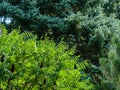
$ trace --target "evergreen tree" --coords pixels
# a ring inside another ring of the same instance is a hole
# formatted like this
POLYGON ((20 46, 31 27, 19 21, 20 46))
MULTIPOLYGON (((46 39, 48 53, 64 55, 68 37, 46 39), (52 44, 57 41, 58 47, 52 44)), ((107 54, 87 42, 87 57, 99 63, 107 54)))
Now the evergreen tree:
POLYGON ((99 1, 93 0, 73 0, 3 0, 5 1, 0 1, 0 16, 9 17, 12 19, 10 24, 9 27, 11 28, 15 28, 20 26, 22 30, 32 30, 41 36, 41 34, 43 34, 47 32, 51 32, 49 33, 53 35, 51 36, 56 36, 66 32, 68 29, 67 22, 64 18, 68 17, 70 15, 79 11, 82 13, 87 14, 91 11, 92 8, 94 8, 94 9, 99 6, 102 6, 104 2, 103 0, 97 0, 99 1))
POLYGON ((120 0, 108 0, 104 5, 104 10, 107 15, 110 16, 110 14, 115 14, 116 16, 116 18, 120 19, 120 0))
MULTIPOLYGON (((111 46, 107 57, 106 58, 104 57, 105 58, 100 58, 99 63, 100 61, 100 66, 102 67, 100 67, 103 74, 103 77, 101 79, 101 85, 100 87, 105 90, 109 89, 110 90, 120 90, 120 29, 116 30, 118 29, 114 30, 112 39, 111 40, 111 46)), ((120 22, 118 22, 117 25, 120 26, 120 22)))

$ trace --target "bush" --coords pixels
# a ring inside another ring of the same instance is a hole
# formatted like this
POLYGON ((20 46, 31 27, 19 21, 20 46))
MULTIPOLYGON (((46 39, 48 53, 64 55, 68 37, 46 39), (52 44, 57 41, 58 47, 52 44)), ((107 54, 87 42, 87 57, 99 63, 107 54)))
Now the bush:
POLYGON ((0 87, 2 89, 30 89, 51 90, 91 90, 93 86, 90 82, 89 78, 86 77, 87 73, 84 73, 84 69, 89 65, 87 61, 84 61, 80 63, 76 60, 78 60, 78 56, 74 56, 74 49, 67 50, 65 43, 61 41, 57 46, 53 41, 48 39, 36 41, 36 36, 33 36, 30 32, 22 33, 20 35, 19 31, 14 30, 10 33, 8 35, 7 31, 4 26, 0 26, 2 28, 2 32, 0 38, 0 58, 1 56, 0 62, 0 82, 1 80, 0 87))
POLYGON ((108 17, 101 11, 98 10, 98 13, 100 14, 93 16, 95 17, 87 15, 86 16, 80 13, 74 14, 70 16, 67 18, 65 19, 69 20, 69 29, 68 34, 63 37, 65 37, 65 41, 71 46, 76 45, 76 53, 74 54, 79 55, 77 54, 81 55, 82 58, 91 60, 92 64, 91 68, 87 69, 89 73, 90 70, 90 76, 92 76, 93 83, 94 82, 100 82, 100 79, 98 74, 101 74, 100 70, 98 66, 99 66, 99 58, 103 57, 107 57, 108 56, 107 53, 109 52, 111 44, 111 38, 116 35, 112 34, 114 33, 118 31, 119 31, 119 20, 115 19, 113 15, 112 15, 109 17, 108 17))
POLYGON ((106 15, 110 16, 111 14, 115 14, 116 15, 116 19, 117 17, 120 21, 120 12, 119 14, 120 10, 120 0, 108 0, 104 5, 104 10, 106 14, 106 15))
POLYGON ((69 43, 71 46, 76 45, 77 47, 77 53, 81 55, 82 57, 93 60, 93 64, 94 63, 98 64, 98 61, 99 57, 104 56, 108 56, 106 55, 110 47, 110 42, 114 32, 117 32, 115 31, 119 30, 119 20, 114 19, 114 16, 111 15, 110 17, 104 16, 106 15, 101 12, 99 12, 99 14, 93 17, 89 17, 87 14, 86 16, 80 13, 74 14, 68 17, 67 20, 69 20, 69 29, 68 33, 70 33, 63 37, 65 37, 65 41, 69 43))
MULTIPOLYGON (((120 33, 119 29, 117 30, 112 33, 113 35, 113 37, 111 39, 111 44, 110 49, 106 58, 104 57, 100 58, 99 62, 101 67, 101 70, 103 74, 103 78, 101 78, 101 84, 105 90, 106 90, 108 89, 105 89, 109 87, 109 90, 120 90, 120 33), (110 87, 109 86, 110 84, 110 87)), ((120 22, 118 24, 120 27, 120 22)))

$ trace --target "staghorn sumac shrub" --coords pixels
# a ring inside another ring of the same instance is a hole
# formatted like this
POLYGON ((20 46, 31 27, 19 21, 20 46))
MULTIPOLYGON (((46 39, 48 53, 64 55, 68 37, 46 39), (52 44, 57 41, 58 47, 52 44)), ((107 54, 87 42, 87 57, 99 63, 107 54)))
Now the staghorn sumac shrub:
POLYGON ((67 47, 64 42, 61 41, 57 46, 53 41, 46 38, 47 39, 37 41, 35 36, 28 32, 23 33, 19 33, 19 30, 14 30, 10 33, 8 35, 7 31, 4 26, 1 26, 2 32, 2 36, 0 36, 0 89, 15 89, 20 90, 24 89, 41 90, 74 90, 72 89, 79 90, 91 90, 93 87, 92 82, 91 84, 89 78, 85 77, 88 75, 84 72, 84 70, 88 65, 89 67, 88 61, 86 61, 78 62, 78 56, 74 56, 74 49, 67 50, 67 47))

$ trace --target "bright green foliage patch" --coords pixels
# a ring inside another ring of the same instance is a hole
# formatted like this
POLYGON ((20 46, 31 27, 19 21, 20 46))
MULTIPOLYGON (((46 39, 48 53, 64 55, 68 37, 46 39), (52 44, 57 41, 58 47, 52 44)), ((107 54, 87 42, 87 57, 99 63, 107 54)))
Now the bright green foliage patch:
POLYGON ((56 45, 53 41, 48 39, 36 41, 36 37, 27 32, 25 33, 21 33, 21 35, 18 31, 14 30, 10 33, 8 35, 6 29, 2 26, 1 25, 2 31, 2 36, 0 36, 0 63, 0 88, 3 89, 10 89, 23 90, 21 89, 34 90, 91 90, 93 86, 90 82, 89 79, 83 79, 86 78, 86 75, 83 70, 84 69, 89 65, 87 61, 84 61, 80 63, 77 61, 79 57, 74 56, 74 49, 69 50, 68 51, 66 46, 63 41, 60 44, 56 45))

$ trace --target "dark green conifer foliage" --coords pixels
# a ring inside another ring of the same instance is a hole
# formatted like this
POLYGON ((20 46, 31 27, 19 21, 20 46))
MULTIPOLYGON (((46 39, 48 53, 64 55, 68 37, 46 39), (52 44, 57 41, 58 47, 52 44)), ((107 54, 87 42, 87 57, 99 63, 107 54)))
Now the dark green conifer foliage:
MULTIPOLYGON (((105 58, 100 58, 100 61, 99 59, 100 65, 102 67, 100 67, 103 74, 103 77, 101 79, 101 88, 105 90, 120 90, 120 28, 117 30, 118 29, 114 30, 112 39, 111 40, 111 44, 109 52, 107 57, 106 58, 104 57, 105 58)), ((120 22, 116 23, 119 25, 117 26, 120 26, 120 22)))
POLYGON ((107 52, 109 51, 110 46, 110 42, 114 32, 119 30, 119 20, 115 19, 114 20, 114 16, 109 16, 111 17, 104 16, 106 15, 102 13, 104 12, 98 10, 98 12, 99 14, 93 17, 89 17, 89 15, 85 15, 87 16, 81 14, 81 13, 74 14, 68 17, 67 19, 69 22, 69 29, 68 33, 69 33, 68 35, 64 36, 66 40, 66 42, 68 42, 70 46, 76 45, 77 47, 77 53, 81 53, 79 54, 81 55, 85 58, 89 58, 89 59, 93 60, 93 63, 99 62, 96 60, 100 59, 98 58, 102 56, 107 56, 107 52))
POLYGON ((115 14, 116 16, 116 18, 120 19, 120 0, 109 0, 105 3, 104 8, 104 10, 107 15, 110 16, 110 14, 115 14))
POLYGON ((66 32, 68 30, 67 21, 63 19, 67 17, 70 15, 79 11, 85 15, 92 11, 91 9, 94 8, 94 9, 99 6, 101 6, 104 4, 104 0, 97 0, 99 1, 93 0, 3 0, 5 1, 0 1, 0 16, 9 17, 11 17, 12 21, 9 27, 12 28, 17 28, 15 27, 21 26, 21 29, 24 30, 35 30, 33 31, 39 34, 39 35, 43 34, 47 32, 52 32, 52 35, 55 36, 59 35, 66 32))

